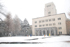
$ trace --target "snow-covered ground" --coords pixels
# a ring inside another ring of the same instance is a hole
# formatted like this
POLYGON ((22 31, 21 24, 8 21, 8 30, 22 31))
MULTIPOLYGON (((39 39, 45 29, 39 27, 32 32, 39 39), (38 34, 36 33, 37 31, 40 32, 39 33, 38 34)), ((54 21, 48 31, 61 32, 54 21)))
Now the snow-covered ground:
POLYGON ((0 42, 45 42, 41 44, 0 44, 0 47, 70 47, 70 36, 30 36, 32 37, 28 36, 27 37, 21 36, 15 37, 17 36, 13 37, 2 37, 0 38, 0 42), (36 39, 36 40, 35 41, 35 39, 36 39))

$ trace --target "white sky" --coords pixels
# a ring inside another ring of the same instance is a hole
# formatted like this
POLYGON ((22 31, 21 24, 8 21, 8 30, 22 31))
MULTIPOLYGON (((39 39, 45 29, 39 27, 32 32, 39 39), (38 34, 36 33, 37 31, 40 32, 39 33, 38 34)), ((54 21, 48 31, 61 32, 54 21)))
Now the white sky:
POLYGON ((53 2, 55 5, 57 10, 57 14, 64 13, 65 13, 68 18, 69 18, 67 14, 69 11, 70 13, 70 0, 1 0, 3 5, 5 6, 6 10, 10 12, 14 18, 15 15, 17 15, 22 21, 26 18, 27 19, 30 25, 32 25, 32 20, 33 18, 42 17, 44 16, 44 12, 45 4, 51 2, 53 2))

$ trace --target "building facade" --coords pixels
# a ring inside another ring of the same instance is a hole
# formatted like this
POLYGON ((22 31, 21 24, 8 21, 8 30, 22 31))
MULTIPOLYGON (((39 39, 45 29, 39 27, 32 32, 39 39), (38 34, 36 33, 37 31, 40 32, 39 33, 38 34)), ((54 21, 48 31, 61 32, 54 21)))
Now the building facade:
POLYGON ((67 34, 70 35, 70 20, 68 19, 67 18, 66 23, 67 34))
POLYGON ((67 34, 67 19, 65 13, 57 14, 55 6, 52 2, 45 5, 45 16, 44 17, 34 18, 32 20, 32 34, 35 35, 39 36, 44 35, 49 35, 49 34, 53 36, 54 35, 55 35, 67 34))
POLYGON ((43 17, 32 19, 33 26, 31 27, 33 27, 32 32, 33 30, 33 35, 47 35, 51 34, 52 35, 63 34, 67 34, 66 29, 66 17, 64 13, 60 14, 58 14, 50 16, 43 17))
POLYGON ((53 2, 45 4, 45 11, 44 9, 45 16, 50 16, 54 14, 57 14, 56 8, 53 2))

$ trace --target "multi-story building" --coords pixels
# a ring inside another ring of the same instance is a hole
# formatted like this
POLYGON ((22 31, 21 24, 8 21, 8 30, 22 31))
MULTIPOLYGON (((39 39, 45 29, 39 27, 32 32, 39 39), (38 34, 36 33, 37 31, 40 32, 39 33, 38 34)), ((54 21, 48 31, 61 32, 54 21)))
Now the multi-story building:
POLYGON ((53 2, 45 4, 45 11, 44 9, 45 16, 50 16, 54 14, 57 14, 56 9, 56 8, 53 2))
POLYGON ((70 20, 68 19, 67 18, 66 23, 67 34, 70 35, 70 20))
POLYGON ((69 31, 67 28, 67 19, 65 13, 57 14, 56 15, 56 10, 54 4, 53 3, 50 3, 46 4, 45 8, 46 12, 45 10, 45 16, 44 17, 34 18, 32 20, 32 31, 33 35, 50 35, 48 34, 53 35, 67 34, 67 31, 69 31))

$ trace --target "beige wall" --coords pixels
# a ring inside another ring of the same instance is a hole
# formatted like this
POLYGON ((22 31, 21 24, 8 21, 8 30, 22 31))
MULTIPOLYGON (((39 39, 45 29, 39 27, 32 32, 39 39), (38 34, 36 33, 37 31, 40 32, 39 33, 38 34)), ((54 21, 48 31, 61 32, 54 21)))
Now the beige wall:
POLYGON ((44 9, 45 16, 47 16, 52 15, 57 13, 56 10, 55 6, 53 2, 45 4, 45 11, 44 9), (48 13, 49 11, 50 13, 51 14, 48 13))
POLYGON ((70 34, 70 20, 67 20, 66 23, 67 34, 70 34))
POLYGON ((64 13, 62 14, 60 14, 49 16, 37 18, 32 19, 32 32, 34 36, 35 34, 35 30, 34 32, 35 28, 39 28, 50 27, 57 27, 57 32, 59 35, 59 31, 62 31, 62 34, 67 34, 66 29, 66 18, 64 13), (44 22, 39 23, 39 21, 41 21, 44 20, 44 22), (58 25, 58 22, 61 22, 61 25, 58 25), (48 25, 47 27, 46 24, 52 24, 51 26, 48 25), (62 27, 62 29, 58 29, 58 27, 62 27), (55 18, 55 21, 52 21, 53 18, 55 18), (58 20, 58 18, 61 18, 61 20, 58 20), (42 25, 42 27, 39 27, 39 25, 42 25), (48 18, 48 22, 46 22, 46 21, 48 18), (49 20, 50 18, 51 20, 50 22, 49 20), (54 22, 55 24, 54 26, 53 24, 54 22), (34 22, 37 21, 37 23, 34 22), (37 27, 34 26, 37 25, 37 27), (46 26, 43 26, 44 25, 46 26))

